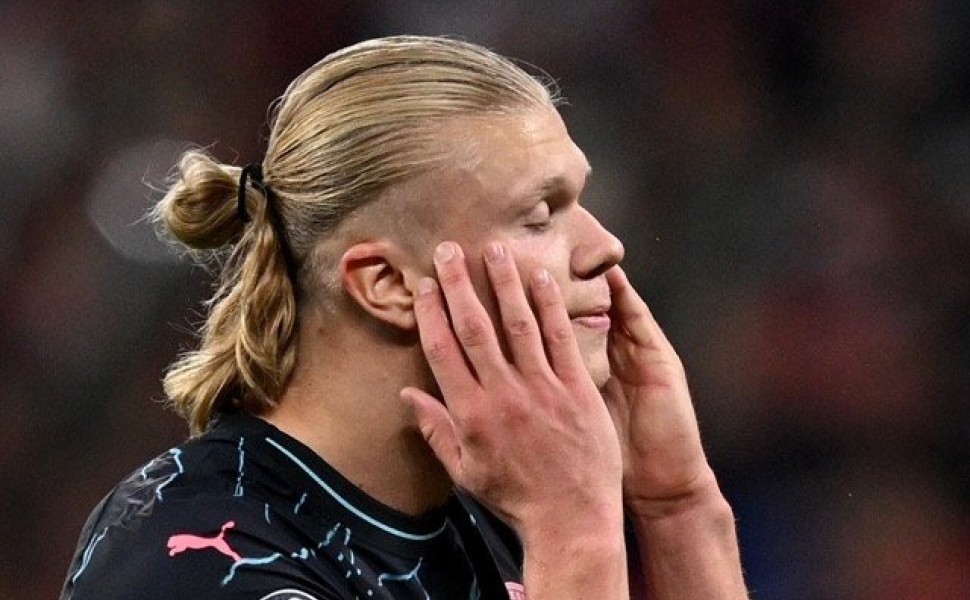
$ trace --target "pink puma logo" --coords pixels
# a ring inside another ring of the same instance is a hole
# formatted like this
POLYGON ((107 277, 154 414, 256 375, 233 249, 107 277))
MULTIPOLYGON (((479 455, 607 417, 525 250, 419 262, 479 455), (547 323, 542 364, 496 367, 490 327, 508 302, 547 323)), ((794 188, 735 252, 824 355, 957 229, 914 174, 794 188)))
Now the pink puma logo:
POLYGON ((174 556, 186 550, 198 550, 211 548, 233 559, 234 563, 242 560, 241 556, 233 550, 225 540, 225 536, 226 530, 235 527, 234 521, 228 521, 222 526, 218 535, 209 538, 198 536, 191 534, 179 534, 171 536, 168 540, 167 545, 169 549, 169 556, 174 556))
POLYGON ((523 586, 519 583, 510 581, 505 583, 509 596, 510 600, 527 600, 526 592, 523 586))

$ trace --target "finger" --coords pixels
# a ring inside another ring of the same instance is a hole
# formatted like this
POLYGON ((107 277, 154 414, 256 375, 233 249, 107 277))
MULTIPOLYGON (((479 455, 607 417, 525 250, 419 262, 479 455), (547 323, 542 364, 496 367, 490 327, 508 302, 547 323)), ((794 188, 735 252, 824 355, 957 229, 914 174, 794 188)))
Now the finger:
POLYGON ((418 284, 418 292, 415 298, 415 313, 423 352, 446 402, 455 405, 454 409, 460 412, 462 401, 476 394, 480 388, 471 370, 453 333, 445 311, 444 303, 435 280, 424 277, 418 284))
POLYGON ((538 269, 531 279, 530 286, 539 319, 542 335, 552 368, 559 378, 565 381, 584 375, 588 375, 578 348, 572 323, 569 317, 558 285, 545 269, 538 269))
POLYGON ((461 450, 455 425, 445 406, 435 398, 416 388, 404 388, 400 393, 401 398, 413 408, 418 425, 423 437, 453 480, 457 479, 461 470, 461 450))
POLYGON ((504 334, 515 365, 521 373, 533 373, 547 370, 549 366, 544 350, 538 323, 534 313, 528 302, 518 269, 510 252, 502 245, 496 242, 486 248, 486 266, 490 281, 497 300, 504 334))
POLYGON ((502 376, 506 373, 508 364, 501 350, 493 324, 475 291, 470 280, 464 255, 458 245, 452 242, 442 242, 436 249, 434 261, 441 288, 444 294, 454 333, 480 381, 485 382, 502 376))
POLYGON ((616 265, 605 274, 611 293, 611 315, 616 320, 615 327, 619 327, 637 342, 645 344, 652 341, 665 344, 669 344, 659 325, 654 318, 649 308, 632 286, 622 268, 616 265))

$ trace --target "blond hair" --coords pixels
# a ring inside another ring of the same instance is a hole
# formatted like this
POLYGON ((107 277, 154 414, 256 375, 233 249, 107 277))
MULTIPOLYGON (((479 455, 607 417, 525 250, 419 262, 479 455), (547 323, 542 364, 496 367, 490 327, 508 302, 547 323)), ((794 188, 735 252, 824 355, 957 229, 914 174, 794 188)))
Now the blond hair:
POLYGON ((208 304, 199 347, 180 355, 163 378, 165 393, 196 434, 206 429, 214 411, 232 406, 257 414, 274 405, 297 362, 295 341, 299 305, 319 295, 320 270, 336 263, 333 257, 320 256, 320 244, 353 212, 375 199, 389 188, 426 172, 443 160, 441 126, 459 116, 509 113, 539 105, 553 105, 558 98, 548 81, 540 81, 507 59, 477 45, 445 38, 402 36, 365 41, 329 55, 298 77, 275 105, 265 159, 261 162, 265 184, 245 186, 245 210, 251 222, 244 222, 236 205, 241 168, 218 163, 201 149, 185 153, 176 168, 174 182, 151 215, 166 234, 190 250, 214 250, 222 259, 218 288, 208 304))

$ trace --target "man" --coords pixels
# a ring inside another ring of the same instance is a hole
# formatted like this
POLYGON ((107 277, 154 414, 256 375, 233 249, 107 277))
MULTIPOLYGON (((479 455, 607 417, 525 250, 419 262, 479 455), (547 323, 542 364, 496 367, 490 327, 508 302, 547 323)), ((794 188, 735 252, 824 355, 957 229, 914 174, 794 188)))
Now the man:
POLYGON ((155 212, 170 234, 192 249, 228 247, 220 286, 211 304, 199 349, 180 358, 166 376, 166 391, 199 435, 139 469, 106 499, 87 524, 65 586, 64 598, 500 598, 626 598, 629 592, 623 514, 634 524, 647 590, 656 598, 745 597, 732 515, 702 452, 682 365, 619 266, 624 249, 579 203, 590 165, 569 137, 549 89, 505 59, 472 44, 437 38, 398 37, 361 43, 327 57, 295 81, 279 103, 263 165, 239 169, 218 164, 201 152, 189 152, 179 165, 178 178, 155 212))

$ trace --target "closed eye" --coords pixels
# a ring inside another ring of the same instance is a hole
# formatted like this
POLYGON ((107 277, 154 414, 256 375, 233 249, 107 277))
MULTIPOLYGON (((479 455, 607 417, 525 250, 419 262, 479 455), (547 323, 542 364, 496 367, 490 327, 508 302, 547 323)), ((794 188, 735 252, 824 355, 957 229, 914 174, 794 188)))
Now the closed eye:
POLYGON ((531 231, 537 233, 543 232, 549 229, 552 225, 552 218, 550 208, 548 202, 542 201, 535 205, 535 206, 525 218, 525 227, 531 231))

